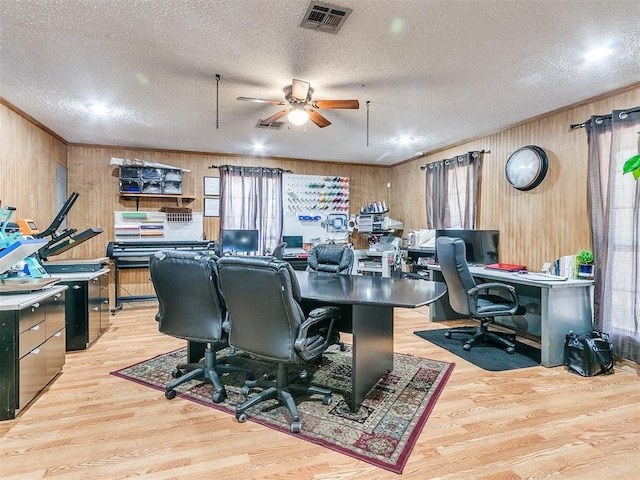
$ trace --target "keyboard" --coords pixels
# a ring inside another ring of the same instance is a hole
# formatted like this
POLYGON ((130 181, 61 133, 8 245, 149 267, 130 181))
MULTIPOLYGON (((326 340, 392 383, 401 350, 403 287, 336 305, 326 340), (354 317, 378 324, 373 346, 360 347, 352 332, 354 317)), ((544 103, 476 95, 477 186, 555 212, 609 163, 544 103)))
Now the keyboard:
POLYGON ((563 281, 567 280, 567 277, 559 276, 545 273, 531 272, 526 272, 522 273, 518 272, 514 272, 513 274, 522 278, 531 280, 536 281, 563 281))

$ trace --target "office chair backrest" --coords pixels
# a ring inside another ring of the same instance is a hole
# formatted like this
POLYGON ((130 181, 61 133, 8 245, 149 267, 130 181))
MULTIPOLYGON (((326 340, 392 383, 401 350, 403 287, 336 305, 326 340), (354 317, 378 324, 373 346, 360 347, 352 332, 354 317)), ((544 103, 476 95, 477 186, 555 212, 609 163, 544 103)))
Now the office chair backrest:
POLYGON ((437 238, 436 243, 436 252, 438 261, 447 286, 447 290, 451 307, 458 313, 465 315, 470 315, 469 299, 467 291, 476 286, 475 282, 469 271, 466 259, 465 242, 459 238, 442 236, 437 238))
POLYGON ((277 245, 275 249, 273 251, 272 256, 277 259, 283 259, 284 254, 284 250, 285 250, 287 246, 287 242, 281 242, 281 243, 277 245))
POLYGON ((176 337, 195 341, 210 342, 222 339, 224 334, 222 325, 226 317, 226 307, 219 288, 216 261, 218 257, 200 252, 174 250, 158 251, 150 260, 150 275, 158 298, 159 306, 156 319, 159 323, 159 330, 164 333, 176 337))
POLYGON ((221 288, 228 308, 230 328, 229 335, 229 344, 237 348, 273 361, 295 361, 297 357, 294 347, 298 327, 306 319, 299 304, 300 296, 300 287, 292 267, 287 262, 268 257, 229 256, 219 259, 218 266, 221 288))
POLYGON ((307 259, 308 264, 307 271, 317 271, 337 273, 350 274, 353 264, 354 258, 353 251, 347 245, 323 244, 313 246, 307 259))

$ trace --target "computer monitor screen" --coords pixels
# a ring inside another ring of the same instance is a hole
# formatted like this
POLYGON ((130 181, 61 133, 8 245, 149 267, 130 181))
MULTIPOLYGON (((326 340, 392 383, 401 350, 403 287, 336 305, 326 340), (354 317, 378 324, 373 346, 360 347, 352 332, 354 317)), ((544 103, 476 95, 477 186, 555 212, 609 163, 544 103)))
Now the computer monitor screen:
POLYGON ((287 243, 287 248, 291 249, 292 248, 303 248, 303 236, 285 236, 287 235, 283 236, 283 242, 287 243))
MULTIPOLYGON (((478 265, 485 265, 499 262, 498 256, 499 230, 462 230, 446 229, 444 230, 436 230, 436 239, 441 236, 455 237, 460 238, 465 242, 467 263, 478 265)), ((437 249, 436 251, 436 261, 437 259, 437 249)))
POLYGON ((239 253, 255 252, 258 251, 258 230, 230 230, 226 229, 222 231, 222 247, 223 253, 228 253, 232 252, 239 253))

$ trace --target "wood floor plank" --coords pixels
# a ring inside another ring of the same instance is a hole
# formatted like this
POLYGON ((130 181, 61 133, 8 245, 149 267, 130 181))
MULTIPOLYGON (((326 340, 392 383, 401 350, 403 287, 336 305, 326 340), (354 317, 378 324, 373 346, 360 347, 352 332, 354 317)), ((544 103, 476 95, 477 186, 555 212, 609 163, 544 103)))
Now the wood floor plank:
MULTIPOLYGON (((32 405, 22 411, 17 419, 0 422, 0 476, 4 479, 56 479, 60 480, 142 478, 151 480, 217 478, 245 480, 274 479, 346 480, 366 478, 370 480, 399 478, 396 474, 251 422, 239 424, 232 415, 178 398, 168 402, 161 392, 112 376, 111 372, 183 346, 184 342, 158 333, 154 308, 128 307, 111 317, 111 328, 88 350, 68 354, 63 372, 32 405)), ((428 307, 414 310, 396 309, 395 351, 455 363, 456 367, 431 414, 401 476, 410 479, 486 479, 499 480, 553 478, 636 478, 640 457, 640 378, 633 367, 617 368, 615 375, 584 378, 566 372, 563 367, 547 368, 541 366, 502 372, 488 372, 412 334, 415 330, 436 329, 461 322, 429 323, 428 307)))

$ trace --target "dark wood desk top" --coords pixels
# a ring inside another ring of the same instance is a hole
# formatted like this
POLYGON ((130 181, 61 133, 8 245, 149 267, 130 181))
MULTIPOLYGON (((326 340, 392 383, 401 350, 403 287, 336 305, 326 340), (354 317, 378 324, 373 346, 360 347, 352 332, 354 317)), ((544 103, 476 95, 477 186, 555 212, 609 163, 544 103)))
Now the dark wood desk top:
POLYGON ((446 293, 446 283, 421 280, 414 280, 402 278, 387 278, 376 276, 366 276, 296 271, 296 275, 300 285, 302 299, 315 300, 335 304, 352 304, 414 308, 429 304, 435 301, 446 293))

